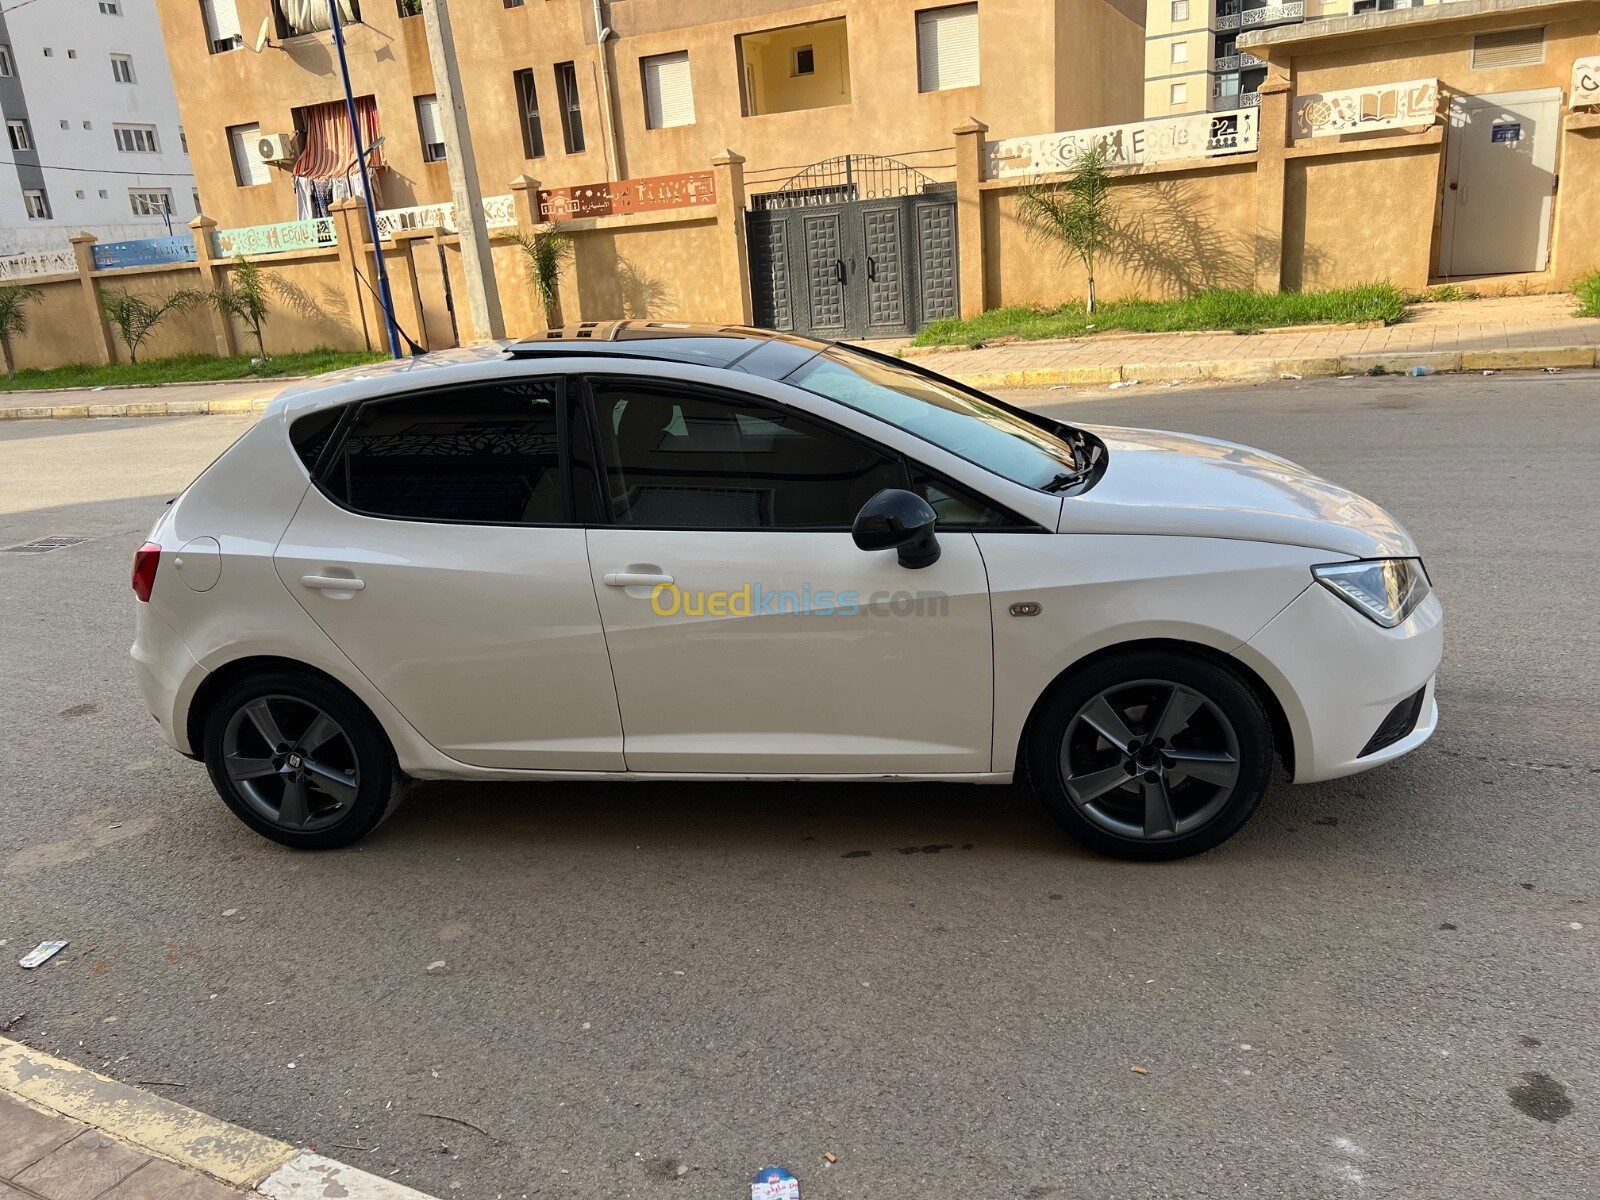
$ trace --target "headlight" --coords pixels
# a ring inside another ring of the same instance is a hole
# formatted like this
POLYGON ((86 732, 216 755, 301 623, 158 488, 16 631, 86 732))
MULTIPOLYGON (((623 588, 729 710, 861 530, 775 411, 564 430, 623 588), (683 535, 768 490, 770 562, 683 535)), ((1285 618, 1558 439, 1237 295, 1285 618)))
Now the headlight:
POLYGON ((1385 628, 1392 628, 1402 623, 1430 593, 1431 586, 1420 559, 1399 558, 1314 566, 1312 572, 1317 581, 1369 618, 1385 628))

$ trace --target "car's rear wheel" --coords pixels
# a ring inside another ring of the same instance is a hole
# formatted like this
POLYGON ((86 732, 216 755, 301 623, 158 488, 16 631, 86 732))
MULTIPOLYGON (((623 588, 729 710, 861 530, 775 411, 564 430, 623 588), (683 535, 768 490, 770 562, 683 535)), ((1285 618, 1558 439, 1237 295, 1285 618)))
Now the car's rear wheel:
POLYGON ((1248 684, 1220 661, 1178 653, 1137 652, 1097 661, 1070 678, 1036 714, 1028 747, 1028 769, 1037 794, 1056 821, 1077 841, 1111 856, 1141 860, 1167 860, 1190 856, 1220 844, 1238 830, 1255 810, 1271 776, 1272 737, 1269 719, 1248 684))
POLYGON ((367 834, 399 805, 406 782, 381 727, 359 702, 337 685, 313 675, 284 671, 249 676, 229 685, 208 713, 204 733, 204 757, 214 785, 231 810, 257 833, 298 849, 327 849, 349 845, 367 834))

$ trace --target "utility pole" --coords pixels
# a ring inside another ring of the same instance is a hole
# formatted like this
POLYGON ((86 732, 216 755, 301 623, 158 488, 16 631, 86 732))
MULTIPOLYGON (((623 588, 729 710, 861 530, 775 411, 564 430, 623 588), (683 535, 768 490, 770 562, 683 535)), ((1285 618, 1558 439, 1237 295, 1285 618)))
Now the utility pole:
POLYGON ((463 97, 449 10, 449 0, 423 0, 422 8, 446 152, 446 165, 450 183, 465 277, 469 316, 474 333, 482 340, 504 338, 505 326, 485 223, 481 191, 463 97))
POLYGON ((375 265, 375 277, 384 317, 391 358, 402 358, 401 335, 395 318, 391 289, 384 260, 370 178, 367 174, 366 162, 367 150, 364 146, 354 98, 346 51, 338 0, 328 0, 332 32, 336 48, 342 78, 348 117, 356 158, 356 166, 362 173, 363 193, 375 265))

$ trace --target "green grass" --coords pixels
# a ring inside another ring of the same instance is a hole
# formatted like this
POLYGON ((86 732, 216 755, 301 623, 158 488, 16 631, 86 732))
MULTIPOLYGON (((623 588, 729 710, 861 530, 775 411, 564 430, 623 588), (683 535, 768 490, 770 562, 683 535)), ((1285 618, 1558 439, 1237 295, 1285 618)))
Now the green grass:
POLYGON ((1600 269, 1578 280, 1573 286, 1573 291, 1580 302, 1576 315, 1588 317, 1600 317, 1600 269))
POLYGON ((1260 293, 1248 290, 1217 290, 1178 300, 1152 301, 1137 299, 1103 302, 1091 318, 1077 302, 1049 310, 1023 306, 993 310, 967 320, 941 320, 928 325, 912 342, 917 346, 960 345, 975 347, 997 338, 1029 340, 1070 337, 1112 330, 1151 332, 1224 330, 1247 334, 1278 326, 1320 323, 1354 323, 1376 321, 1392 325, 1406 318, 1409 297, 1389 283, 1376 283, 1358 287, 1310 293, 1260 293))
POLYGON ((84 387, 138 387, 169 383, 264 379, 315 374, 381 360, 388 356, 382 354, 319 349, 273 356, 264 363, 253 363, 250 355, 226 357, 190 355, 115 365, 73 364, 46 370, 31 368, 19 370, 13 380, 0 375, 0 391, 41 390, 84 387))

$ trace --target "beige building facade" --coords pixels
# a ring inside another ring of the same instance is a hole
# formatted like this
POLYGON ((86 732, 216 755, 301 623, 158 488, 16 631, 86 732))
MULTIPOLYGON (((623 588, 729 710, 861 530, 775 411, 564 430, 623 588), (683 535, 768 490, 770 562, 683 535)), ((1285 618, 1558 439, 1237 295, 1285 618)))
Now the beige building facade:
POLYGON ((1231 110, 1259 105, 1259 85, 1266 79, 1266 62, 1239 42, 1240 37, 1257 31, 1314 23, 1322 20, 1436 5, 1451 0, 1148 0, 1146 21, 1144 116, 1156 117, 1231 110))
MULTIPOLYGON (((774 189, 811 163, 847 154, 894 156, 939 181, 953 181, 953 128, 980 110, 1018 133, 1104 124, 1139 117, 1144 0, 828 0, 456 0, 449 6, 483 194, 502 195, 512 180, 526 175, 548 189, 705 170, 714 155, 730 149, 744 157, 746 186, 753 192, 774 189)), ((342 113, 342 92, 324 0, 158 0, 169 54, 205 212, 226 227, 285 222, 307 215, 295 188, 296 168, 319 127, 342 113)), ((381 209, 428 205, 450 199, 421 0, 341 0, 353 86, 375 133, 383 137, 375 183, 381 209)))

